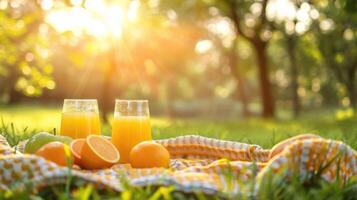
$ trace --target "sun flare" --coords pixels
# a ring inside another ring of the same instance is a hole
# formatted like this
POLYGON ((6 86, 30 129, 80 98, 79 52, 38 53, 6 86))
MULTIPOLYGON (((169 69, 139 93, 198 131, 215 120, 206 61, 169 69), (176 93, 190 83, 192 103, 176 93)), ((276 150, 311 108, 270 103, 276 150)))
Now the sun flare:
MULTIPOLYGON (((95 37, 102 38, 116 37, 117 38, 122 35, 123 28, 125 24, 128 20, 132 20, 136 18, 136 15, 138 6, 130 5, 127 11, 119 5, 115 4, 107 4, 103 1, 89 0, 83 6, 63 7, 56 8, 51 10, 46 16, 46 21, 53 26, 56 30, 60 32, 64 32, 68 31, 72 32, 76 35, 86 34, 91 35, 95 37)), ((44 7, 48 7, 52 4, 47 1, 43 1, 47 3, 42 6, 44 7)))

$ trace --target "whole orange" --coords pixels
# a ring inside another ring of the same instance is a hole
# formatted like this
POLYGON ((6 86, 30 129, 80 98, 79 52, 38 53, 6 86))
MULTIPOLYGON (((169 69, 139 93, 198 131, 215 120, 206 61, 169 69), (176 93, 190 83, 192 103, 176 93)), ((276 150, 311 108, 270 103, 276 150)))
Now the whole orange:
POLYGON ((36 151, 35 155, 40 156, 61 166, 69 166, 70 164, 70 168, 73 164, 73 156, 68 145, 65 144, 57 141, 53 142, 51 142, 46 144, 36 151), (66 152, 65 147, 66 149, 67 147, 67 155, 66 152), (67 164, 67 161, 71 161, 69 162, 67 164))
POLYGON ((162 167, 169 167, 170 155, 166 148, 160 144, 150 141, 145 141, 140 143, 133 147, 130 153, 130 163, 132 167, 137 168, 143 168, 162 167))

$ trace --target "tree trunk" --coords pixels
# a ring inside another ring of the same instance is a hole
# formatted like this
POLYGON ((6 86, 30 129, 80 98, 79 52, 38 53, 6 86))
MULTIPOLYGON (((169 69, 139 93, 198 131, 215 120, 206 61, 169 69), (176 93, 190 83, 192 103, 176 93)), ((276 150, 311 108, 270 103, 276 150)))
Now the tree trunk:
POLYGON ((259 77, 261 93, 261 97, 263 109, 262 116, 266 118, 274 117, 274 104, 272 96, 270 83, 269 79, 268 62, 266 52, 266 43, 260 41, 256 41, 258 42, 253 43, 255 48, 259 73, 259 77))
POLYGON ((21 98, 22 94, 15 89, 16 82, 18 78, 19 74, 17 66, 8 66, 8 67, 10 70, 9 76, 6 85, 8 86, 7 89, 9 95, 9 99, 8 103, 10 104, 14 104, 19 102, 21 98))
POLYGON ((167 78, 165 84, 166 84, 165 87, 165 111, 167 116, 171 119, 175 118, 176 114, 175 107, 174 109, 175 100, 177 89, 176 84, 177 86, 176 77, 175 78, 173 74, 167 74, 167 78))
POLYGON ((238 58, 236 52, 236 46, 235 41, 230 51, 229 56, 229 66, 231 70, 232 74, 235 79, 237 83, 237 86, 234 92, 235 92, 235 97, 239 98, 242 104, 242 109, 244 118, 245 117, 249 117, 250 115, 250 113, 248 107, 248 102, 245 90, 245 84, 239 71, 237 63, 238 63, 238 58))
POLYGON ((353 67, 351 67, 349 71, 347 85, 348 94, 350 102, 351 107, 356 108, 356 101, 355 84, 355 72, 357 70, 353 67))
POLYGON ((108 55, 109 55, 109 59, 110 61, 108 66, 106 66, 103 83, 102 85, 101 104, 102 115, 104 122, 108 122, 107 120, 107 116, 111 111, 114 107, 114 99, 112 95, 112 87, 111 87, 116 70, 117 65, 116 58, 116 51, 114 45, 111 50, 108 55))
POLYGON ((297 65, 295 52, 296 42, 294 36, 287 36, 287 49, 290 63, 291 83, 292 96, 293 110, 294 115, 296 118, 299 114, 300 110, 300 103, 298 93, 298 70, 297 65))
POLYGON ((356 96, 353 84, 352 84, 348 86, 348 93, 351 107, 356 108, 356 96))

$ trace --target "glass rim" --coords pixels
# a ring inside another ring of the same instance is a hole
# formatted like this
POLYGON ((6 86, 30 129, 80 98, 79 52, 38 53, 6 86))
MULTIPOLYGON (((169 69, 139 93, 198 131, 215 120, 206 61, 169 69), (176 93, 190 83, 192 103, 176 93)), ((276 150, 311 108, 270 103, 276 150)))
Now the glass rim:
POLYGON ((118 102, 140 102, 138 103, 145 102, 149 102, 149 100, 139 99, 115 99, 116 104, 118 102))
POLYGON ((64 99, 64 102, 69 101, 76 101, 91 102, 97 102, 97 99, 64 99))

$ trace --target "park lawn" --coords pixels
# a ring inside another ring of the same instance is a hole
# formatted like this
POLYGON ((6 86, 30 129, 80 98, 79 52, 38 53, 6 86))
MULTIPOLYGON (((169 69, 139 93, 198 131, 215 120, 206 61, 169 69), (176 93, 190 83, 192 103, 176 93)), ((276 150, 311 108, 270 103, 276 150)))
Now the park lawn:
MULTIPOLYGON (((302 133, 314 133, 329 138, 342 140, 357 150, 357 126, 355 126, 357 119, 354 117, 343 117, 336 118, 335 111, 331 110, 319 111, 304 113, 298 119, 283 119, 267 120, 256 118, 245 119, 239 118, 230 118, 226 119, 222 118, 178 118, 170 119, 166 117, 152 117, 152 130, 154 139, 173 137, 181 135, 194 134, 223 139, 257 144, 269 149, 276 143, 288 137, 302 133)), ((5 124, 13 123, 19 135, 25 127, 29 130, 44 131, 48 131, 53 132, 55 128, 57 133, 60 125, 61 111, 60 106, 48 105, 45 106, 36 104, 27 105, 22 104, 11 106, 0 106, 0 116, 5 124)), ((110 135, 110 126, 104 123, 102 130, 105 135, 110 135)))
MULTIPOLYGON (((220 118, 210 119, 206 118, 176 119, 170 119, 162 117, 152 117, 152 126, 154 139, 165 138, 188 134, 197 134, 205 136, 258 144, 268 149, 278 142, 293 135, 309 132, 314 133, 330 138, 338 139, 344 141, 355 149, 357 149, 357 137, 356 118, 351 116, 341 114, 337 119, 334 111, 328 110, 317 112, 305 113, 297 119, 285 119, 265 120, 257 118, 243 119, 239 118, 233 119, 234 118, 224 119, 220 118)), ((72 191, 68 190, 66 186, 59 186, 46 188, 37 193, 33 194, 27 190, 20 192, 14 192, 10 191, 5 194, 0 194, 0 199, 28 199, 29 195, 36 199, 86 199, 90 197, 94 199, 193 199, 218 199, 211 196, 206 196, 200 193, 194 194, 186 194, 178 192, 174 192, 173 188, 162 186, 158 188, 142 188, 126 186, 125 191, 120 194, 110 192, 106 193, 96 189, 91 185, 82 186, 72 191)), ((0 132, 15 132, 15 139, 9 143, 16 144, 20 138, 21 140, 36 132, 44 130, 53 132, 55 127, 57 131, 60 124, 61 110, 58 106, 28 105, 19 105, 15 106, 0 107, 0 116, 2 119, 2 125, 0 125, 0 132), (13 123, 15 131, 10 130, 12 126, 13 123)), ((256 199, 355 199, 356 193, 354 188, 355 182, 349 183, 341 188, 341 182, 330 184, 323 181, 318 182, 314 179, 312 179, 300 184, 300 177, 293 177, 291 183, 283 185, 276 184, 271 180, 267 185, 263 185, 261 191, 256 199)), ((103 131, 106 135, 110 135, 110 125, 103 125, 103 131)), ((254 178, 245 183, 253 187, 255 183, 254 178)))

